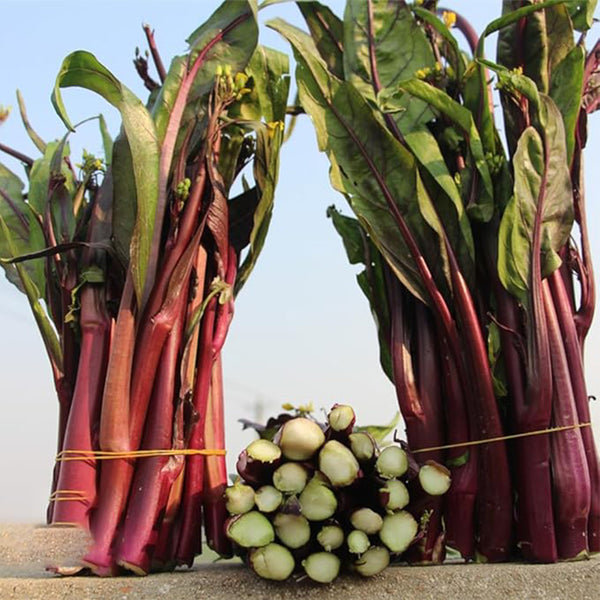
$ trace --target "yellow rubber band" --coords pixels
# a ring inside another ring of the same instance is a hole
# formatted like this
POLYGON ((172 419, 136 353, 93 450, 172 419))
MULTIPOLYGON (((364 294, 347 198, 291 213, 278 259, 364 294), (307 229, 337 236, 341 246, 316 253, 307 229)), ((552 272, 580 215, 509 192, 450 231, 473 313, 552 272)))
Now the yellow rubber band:
MULTIPOLYGON (((213 456, 226 456, 226 450, 222 449, 157 449, 155 450, 143 450, 123 452, 113 451, 71 450, 63 450, 56 455, 55 460, 59 462, 94 459, 95 460, 108 460, 168 456, 192 456, 196 455, 213 456)), ((56 490, 49 496, 49 502, 74 501, 85 501, 90 499, 85 491, 81 490, 56 490)), ((52 525, 73 526, 78 525, 75 523, 63 522, 57 522, 52 525)))
POLYGON ((50 497, 49 502, 53 503, 54 502, 69 501, 76 502, 83 501, 87 501, 89 498, 86 496, 78 496, 70 497, 66 496, 64 497, 57 497, 51 498, 50 497))
POLYGON ((502 441, 528 437, 545 434, 588 427, 589 427, 593 424, 590 422, 572 425, 555 427, 510 435, 471 441, 451 444, 411 450, 412 453, 415 454, 433 451, 450 449, 473 446, 502 441))
POLYGON ((49 498, 49 502, 74 501, 85 501, 89 499, 88 495, 85 491, 81 490, 68 490, 57 490, 52 493, 49 498))
POLYGON ((51 495, 51 497, 56 496, 63 494, 80 495, 84 495, 87 493, 83 490, 70 490, 64 489, 62 490, 58 490, 54 491, 51 495))
POLYGON ((226 450, 222 449, 154 449, 156 450, 118 451, 69 450, 64 450, 58 453, 55 458, 56 462, 60 462, 76 460, 89 460, 87 459, 100 460, 131 459, 150 457, 189 456, 199 455, 212 456, 226 456, 226 450))

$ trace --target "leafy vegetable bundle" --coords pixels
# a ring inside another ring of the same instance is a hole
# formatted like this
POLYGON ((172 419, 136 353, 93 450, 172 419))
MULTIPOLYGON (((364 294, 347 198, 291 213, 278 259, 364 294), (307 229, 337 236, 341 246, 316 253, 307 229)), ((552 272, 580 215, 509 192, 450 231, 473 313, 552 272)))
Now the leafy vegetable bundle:
POLYGON ((28 179, 28 190, 16 175, 0 164, 0 253, 8 278, 26 294, 49 354, 60 405, 58 452, 48 519, 52 525, 75 525, 92 530, 93 544, 82 563, 101 575, 113 574, 124 568, 139 574, 192 562, 200 549, 202 514, 209 545, 224 556, 231 553, 230 543, 224 535, 226 471, 225 465, 221 352, 233 314, 234 299, 248 277, 263 246, 272 211, 289 83, 287 56, 259 45, 255 3, 248 1, 226 2, 188 38, 189 52, 174 58, 168 71, 164 69, 150 30, 146 31, 161 83, 151 77, 147 60, 138 54, 134 63, 150 93, 146 106, 87 51, 70 54, 61 65, 53 95, 54 107, 70 131, 60 141, 46 143, 31 129, 21 102, 22 121, 43 156, 35 161, 4 147, 24 163, 28 179), (60 90, 75 85, 98 93, 121 112, 122 130, 113 143, 100 116, 105 151, 105 162, 87 154, 78 171, 69 157, 68 137, 74 130, 64 107, 60 90), (251 172, 255 183, 245 181, 251 172))
MULTIPOLYGON (((236 468, 241 478, 226 490, 227 509, 231 516, 225 529, 237 552, 260 577, 282 581, 293 575, 306 576, 320 583, 331 583, 343 568, 349 568, 363 576, 373 576, 385 569, 392 559, 406 560, 427 537, 433 511, 428 508, 434 500, 440 510, 442 496, 450 486, 449 470, 431 460, 419 468, 411 453, 404 447, 394 444, 380 449, 374 437, 367 431, 355 427, 355 413, 349 405, 334 405, 327 417, 327 425, 320 424, 311 417, 285 414, 270 420, 272 425, 280 425, 274 436, 262 434, 240 454, 236 468)), ((435 551, 445 553, 443 545, 439 543, 435 551)))
POLYGON ((298 3, 311 35, 278 19, 270 22, 293 46, 300 103, 313 121, 320 150, 331 160, 331 184, 345 196, 356 218, 345 217, 332 207, 328 213, 344 243, 350 263, 365 265, 357 280, 377 321, 383 369, 394 383, 411 449, 435 448, 419 457, 443 462, 452 470, 452 484, 441 512, 434 510, 428 537, 416 562, 436 561, 436 547, 444 540, 467 560, 500 561, 518 555, 541 563, 580 557, 600 550, 600 469, 592 433, 583 366, 583 347, 593 314, 595 294, 585 210, 582 162, 587 115, 599 107, 600 46, 586 53, 583 34, 592 24, 595 1, 504 1, 502 16, 490 24, 479 39, 463 16, 438 10, 436 0, 424 0, 410 5, 402 1, 348 0, 343 21, 318 2, 298 3), (504 111, 505 148, 494 116, 492 80, 496 82, 504 111), (499 31, 497 63, 486 61, 483 54, 485 37, 499 31), (472 54, 462 51, 450 28, 457 27, 467 38, 472 54), (508 442, 505 436, 526 434, 508 442))

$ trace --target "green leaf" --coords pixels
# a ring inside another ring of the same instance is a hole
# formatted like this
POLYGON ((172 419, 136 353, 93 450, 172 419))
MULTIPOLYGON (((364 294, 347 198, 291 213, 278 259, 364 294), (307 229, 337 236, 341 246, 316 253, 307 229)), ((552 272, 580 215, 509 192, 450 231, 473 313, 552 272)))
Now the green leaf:
POLYGON ((572 50, 575 46, 573 25, 566 4, 560 4, 546 8, 544 12, 546 23, 546 30, 548 50, 548 76, 550 81, 556 67, 572 50))
MULTIPOLYGON (((466 106, 477 116, 476 123, 480 133, 485 151, 494 154, 500 152, 498 145, 499 139, 495 128, 493 114, 488 91, 487 73, 482 63, 478 61, 478 65, 468 70, 464 93, 466 106)), ((532 5, 524 6, 515 10, 510 10, 514 5, 508 0, 505 9, 509 11, 489 24, 480 37, 476 53, 476 58, 481 60, 484 56, 484 45, 487 37, 493 33, 516 24, 521 20, 544 9, 564 2, 566 0, 549 0, 532 5)), ((518 121, 512 108, 505 109, 506 131, 510 153, 513 154, 517 139, 521 132, 517 125, 518 121)), ((498 55, 498 63, 510 65, 516 44, 523 41, 508 38, 499 46, 498 55)), ((536 61, 539 57, 534 56, 532 60, 536 61)))
POLYGON ((233 124, 224 129, 221 139, 221 144, 218 167, 223 181, 224 188, 228 191, 238 173, 239 167, 239 160, 243 161, 245 156, 250 153, 249 148, 251 143, 248 137, 246 128, 233 124), (244 149, 244 156, 240 155, 244 149))
POLYGON ((111 169, 113 177, 113 204, 111 213, 112 217, 112 234, 114 245, 119 261, 126 269, 130 261, 130 251, 133 232, 135 227, 137 207, 137 197, 132 157, 127 138, 123 133, 116 138, 113 148, 113 157, 111 169))
POLYGON ((417 265, 419 256, 424 255, 438 286, 445 287, 449 269, 439 239, 424 219, 421 212, 426 194, 420 181, 414 158, 387 130, 364 99, 351 84, 340 82, 328 72, 326 65, 314 50, 314 44, 308 35, 280 20, 270 21, 269 26, 280 32, 292 44, 297 62, 296 78, 302 105, 311 117, 316 130, 320 148, 326 151, 331 161, 338 188, 348 194, 350 205, 361 223, 398 277, 412 293, 427 303, 428 297, 423 288, 422 277, 417 265))
MULTIPOLYGON (((452 458, 448 458, 445 463, 448 468, 456 468, 460 467, 464 465, 468 462, 470 455, 468 450, 462 454, 456 457, 452 458)), ((458 554, 457 558, 460 556, 458 554)))
MULTIPOLYGON (((383 2, 373 2, 373 0, 348 0, 344 17, 344 61, 345 79, 353 84, 365 98, 374 102, 381 92, 396 88, 398 82, 413 77, 418 70, 435 67, 435 60, 430 43, 421 27, 417 24, 411 11, 405 3, 383 2)), ((430 120, 432 115, 426 108, 426 104, 406 98, 398 104, 402 111, 395 115, 394 121, 405 121, 404 131, 408 130, 430 120)))
POLYGON ((113 141, 107 126, 104 116, 101 113, 99 116, 99 126, 103 144, 104 154, 104 161, 107 167, 111 166, 112 159, 113 145, 113 141))
POLYGON ((175 56, 172 61, 166 77, 153 104, 152 115, 154 120, 159 144, 163 143, 167 128, 169 119, 184 77, 187 71, 187 56, 175 56))
MULTIPOLYGON (((27 297, 50 359, 59 371, 62 370, 62 352, 56 331, 43 307, 42 303, 40 302, 41 296, 39 289, 29 275, 26 267, 21 263, 13 265, 20 280, 20 287, 27 297)), ((12 233, 2 215, 0 213, 0 239, 6 246, 8 253, 8 257, 12 257, 16 256, 18 252, 17 247, 13 240, 12 233)))
POLYGON ((359 426, 355 427, 355 431, 369 433, 379 445, 383 442, 387 436, 393 432, 397 427, 400 420, 400 414, 398 411, 392 420, 386 425, 381 426, 377 425, 359 426))
MULTIPOLYGON (((218 66, 231 68, 232 75, 244 71, 258 43, 258 26, 256 18, 256 2, 252 0, 241 0, 233 2, 223 2, 209 18, 188 37, 187 41, 190 46, 190 52, 184 59, 183 65, 173 62, 174 75, 170 84, 171 107, 166 106, 166 114, 154 114, 158 124, 159 138, 163 142, 170 115, 181 86, 177 79, 190 73, 195 66, 197 71, 192 82, 179 127, 179 135, 174 149, 177 156, 182 141, 190 127, 195 127, 197 132, 196 139, 204 134, 203 120, 206 112, 207 96, 213 87, 218 66)), ((167 87, 167 80, 163 87, 167 87)), ((165 112, 165 107, 160 111, 165 112)))
POLYGON ((516 70, 511 70, 506 67, 484 59, 477 59, 478 63, 487 67, 496 73, 498 77, 498 86, 503 93, 508 94, 513 94, 517 92, 514 97, 518 98, 518 94, 524 95, 529 101, 530 106, 529 110, 534 113, 538 112, 541 103, 537 86, 533 80, 516 70))
MULTIPOLYGON (((526 18, 524 27, 522 21, 513 22, 501 29, 497 47, 497 63, 510 70, 522 67, 524 75, 530 78, 540 92, 547 93, 551 85, 551 77, 554 77, 556 68, 571 51, 574 45, 571 21, 565 4, 548 5, 544 10, 536 10, 526 18)), ((517 141, 521 133, 522 125, 521 108, 512 99, 502 95, 507 137, 510 151, 514 153, 517 141)), ((503 15, 509 18, 515 4, 508 0, 503 1, 503 15)), ((532 11, 540 6, 531 0, 527 0, 526 4, 532 11)))
POLYGON ((390 346, 390 320, 384 271, 385 267, 384 259, 357 220, 343 215, 332 206, 327 210, 327 216, 331 218, 335 228, 342 239, 350 264, 363 264, 366 268, 357 275, 357 281, 361 289, 368 300, 372 315, 375 321, 377 329, 380 353, 380 362, 387 377, 393 382, 393 373, 390 346))
POLYGON ((263 248, 272 216, 275 190, 279 172, 279 161, 280 151, 284 136, 283 127, 270 128, 266 126, 256 130, 256 147, 253 170, 259 197, 255 212, 252 218, 252 227, 249 240, 250 244, 248 251, 238 271, 233 292, 237 295, 249 277, 263 248))
POLYGON ((75 185, 73 176, 64 159, 69 156, 70 151, 67 143, 69 131, 55 148, 50 161, 50 177, 48 187, 48 199, 50 212, 52 216, 55 238, 58 243, 66 243, 72 240, 76 225, 73 207, 73 196, 75 192, 75 185))
POLYGON ((252 90, 245 95, 228 110, 228 116, 232 119, 258 122, 262 119, 269 123, 285 120, 290 81, 289 72, 289 60, 287 55, 273 49, 259 45, 253 55, 245 70, 246 75, 250 78, 246 85, 252 90))
POLYGON ((423 8, 413 5, 412 10, 417 17, 432 27, 437 31, 446 43, 451 52, 447 56, 455 71, 457 80, 461 81, 464 75, 465 67, 465 62, 456 38, 441 19, 440 19, 432 12, 423 8))
POLYGON ((550 96, 556 104, 563 118, 567 145, 567 160, 570 165, 575 143, 576 131, 581 105, 586 54, 583 46, 577 45, 570 52, 555 68, 552 73, 550 96))
POLYGON ((510 4, 510 0, 506 0, 509 2, 507 6, 509 11, 498 18, 489 23, 480 38, 477 55, 478 59, 483 57, 483 50, 485 38, 494 33, 504 28, 514 24, 522 19, 545 9, 559 4, 563 4, 566 0, 548 0, 534 4, 529 4, 514 10, 510 10, 514 4, 510 4))
POLYGON ((24 101, 21 91, 17 90, 17 99, 20 113, 23 124, 29 137, 34 144, 40 152, 44 153, 46 148, 46 144, 40 136, 36 132, 31 125, 28 118, 24 101))
MULTIPOLYGON (((29 209, 26 203, 23 191, 24 185, 17 175, 0 163, 0 213, 7 231, 11 234, 9 238, 4 235, 0 236, 0 257, 5 258, 23 254, 42 248, 44 244, 43 237, 40 226, 34 220, 33 214, 29 209)), ((36 261, 25 266, 27 273, 38 289, 45 290, 44 261, 36 261)), ((25 293, 16 266, 2 262, 2 266, 6 273, 7 279, 25 293)))
MULTIPOLYGON (((243 70, 256 46, 258 31, 256 2, 252 0, 239 0, 234 2, 230 1, 223 2, 217 10, 210 16, 208 20, 195 30, 186 40, 190 47, 190 65, 198 55, 202 55, 203 67, 205 71, 204 82, 211 88, 217 66, 229 65, 234 73, 243 70)), ((196 85, 200 84, 197 79, 196 85)))
POLYGON ((246 69, 247 74, 252 77, 254 82, 254 88, 257 93, 262 118, 268 123, 283 122, 285 118, 290 83, 289 70, 289 60, 286 54, 264 46, 258 46, 251 59, 246 69))
MULTIPOLYGON (((471 217, 484 222, 491 218, 494 206, 493 185, 480 135, 470 111, 454 100, 444 92, 425 82, 417 79, 400 82, 398 87, 409 94, 422 100, 445 117, 451 120, 456 127, 461 130, 467 141, 471 162, 466 166, 477 170, 480 184, 477 188, 477 197, 469 197, 466 206, 471 217)), ((395 92, 389 95, 382 96, 381 103, 386 107, 397 108, 398 103, 402 98, 395 92)), ((435 176, 435 171, 431 174, 435 176)))
POLYGON ((473 61, 466 69, 463 90, 463 101, 464 107, 470 111, 475 121, 475 125, 479 133, 484 152, 495 155, 499 152, 498 143, 498 137, 495 125, 493 111, 491 104, 492 100, 488 83, 488 74, 483 66, 479 62, 473 61))
POLYGON ((71 302, 64 319, 64 323, 75 323, 78 321, 78 317, 81 306, 80 300, 81 290, 86 284, 100 284, 105 282, 106 277, 103 269, 93 265, 82 271, 79 278, 79 282, 75 285, 71 291, 71 302))
MULTIPOLYGON (((512 70, 484 59, 477 59, 478 63, 495 72, 498 77, 497 87, 499 88, 504 111, 505 132, 511 157, 513 157, 523 124, 523 118, 519 104, 523 95, 528 101, 528 118, 539 119, 541 102, 537 87, 533 80, 523 74, 518 70, 512 70)), ((512 194, 512 183, 507 187, 510 176, 508 172, 509 165, 505 160, 496 178, 499 185, 496 190, 496 200, 497 208, 502 212, 512 194)), ((498 151, 502 152, 499 142, 497 145, 498 151)))
POLYGON ((487 340, 488 356, 488 360, 491 369, 494 391, 496 398, 502 398, 508 395, 508 391, 504 369, 501 357, 502 348, 500 330, 497 324, 492 321, 487 325, 488 335, 487 340))
POLYGON ((453 248, 462 271, 469 284, 473 284, 475 253, 474 244, 470 221, 463 204, 460 191, 454 179, 448 169, 437 140, 428 127, 422 126, 406 134, 404 140, 408 148, 412 151, 421 167, 420 172, 426 187, 453 248))
POLYGON ((249 95, 258 107, 257 116, 268 122, 258 124, 255 129, 256 143, 253 166, 256 192, 256 202, 253 213, 245 217, 251 222, 241 228, 249 231, 248 239, 249 247, 237 274, 234 290, 237 295, 247 280, 254 267, 263 248, 272 216, 275 191, 279 173, 279 157, 284 138, 284 123, 290 79, 288 74, 289 64, 287 56, 269 48, 259 46, 250 61, 246 70, 253 80, 254 92, 249 95))
MULTIPOLYGON (((43 156, 35 161, 29 173, 29 187, 25 209, 30 216, 30 235, 26 248, 18 248, 18 254, 24 254, 44 249, 47 245, 40 223, 46 214, 49 201, 51 205, 52 223, 59 242, 63 231, 68 238, 74 230, 74 221, 72 217, 72 203, 71 199, 74 192, 73 175, 63 159, 70 154, 65 137, 60 142, 54 141, 46 144, 46 149, 43 156)), ((44 261, 40 259, 27 264, 26 269, 33 282, 42 295, 46 300, 46 278, 44 261)))
POLYGON ((542 135, 531 125, 521 135, 513 161, 514 169, 514 195, 506 208, 500 224, 498 256, 498 272, 504 287, 528 307, 532 281, 532 268, 536 222, 536 213, 540 210, 541 262, 542 277, 546 277, 561 264, 558 252, 569 239, 573 221, 572 193, 562 118, 556 106, 549 97, 541 95, 545 123, 542 135))
POLYGON ((319 2, 313 1, 309 2, 304 1, 296 3, 308 27, 320 55, 327 65, 329 71, 340 79, 344 77, 343 47, 342 43, 344 32, 343 23, 330 9, 319 2))
POLYGON ((261 10, 270 6, 280 4, 293 2, 295 0, 263 0, 260 4, 258 8, 260 10, 261 10))
POLYGON ((367 264, 371 259, 368 252, 367 237, 366 233, 361 227, 357 219, 345 216, 338 211, 334 206, 330 206, 327 210, 327 216, 332 219, 333 224, 337 232, 342 239, 345 251, 350 264, 367 264))
MULTIPOLYGON (((43 156, 35 161, 30 171, 29 176, 28 203, 30 206, 38 215, 43 216, 45 213, 49 195, 49 190, 52 162, 60 143, 56 140, 47 144, 46 149, 43 156)), ((62 144, 63 155, 66 147, 62 144)))
MULTIPOLYGON (((511 70, 522 65, 524 74, 534 81, 539 90, 546 94, 549 86, 548 41, 545 12, 540 9, 530 14, 525 18, 504 27, 500 30, 497 51, 498 62, 511 70)), ((513 11, 515 4, 512 0, 504 0, 502 6, 503 16, 509 16, 513 11)), ((524 0, 523 5, 534 6, 534 0, 524 0)))
POLYGON ((585 32, 591 28, 594 22, 594 14, 597 4, 597 0, 576 0, 569 3, 569 11, 574 27, 577 31, 585 32))
MULTIPOLYGON (((77 51, 66 57, 61 66, 52 96, 52 101, 57 112, 69 129, 73 129, 63 103, 60 89, 66 87, 83 87, 100 95, 120 111, 132 158, 133 179, 135 184, 137 202, 136 219, 130 247, 130 267, 137 299, 141 306, 146 281, 148 262, 155 223, 155 215, 158 196, 158 182, 159 152, 156 132, 153 121, 143 103, 89 52, 77 51)), ((155 275, 150 273, 151 279, 155 275)))
POLYGON ((242 251, 250 242, 250 238, 254 223, 254 215, 260 198, 257 187, 254 186, 245 190, 240 194, 230 199, 228 204, 229 210, 229 242, 239 256, 242 251))

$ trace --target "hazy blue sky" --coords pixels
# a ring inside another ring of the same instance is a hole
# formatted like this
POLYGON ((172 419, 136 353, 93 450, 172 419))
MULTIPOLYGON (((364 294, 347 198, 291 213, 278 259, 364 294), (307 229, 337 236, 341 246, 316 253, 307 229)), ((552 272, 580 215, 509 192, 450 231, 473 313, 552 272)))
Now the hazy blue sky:
MULTIPOLYGON (((291 141, 284 148, 274 217, 263 256, 236 304, 236 313, 224 351, 228 447, 232 462, 249 437, 241 432, 235 419, 276 413, 283 402, 302 403, 309 401, 326 409, 336 401, 354 404, 362 424, 388 421, 397 410, 393 388, 380 371, 374 325, 367 305, 354 279, 354 269, 347 264, 340 242, 324 212, 332 202, 344 208, 344 200, 329 188, 327 160, 318 151, 308 118, 301 118, 291 141)), ((16 106, 15 91, 18 87, 26 99, 30 119, 44 140, 60 138, 65 130, 50 105, 50 95, 61 60, 76 48, 90 51, 142 99, 147 96, 132 66, 135 46, 146 47, 141 24, 150 23, 165 61, 186 50, 185 39, 220 3, 215 0, 140 0, 90 2, 82 0, 0 0, 0 104, 16 106)), ((57 406, 48 362, 24 297, 0 276, 0 464, 0 520, 40 522, 44 517, 55 448, 57 406)), ((587 178, 590 225, 597 232, 600 221, 600 190, 597 169, 600 159, 600 118, 595 114, 591 120, 587 178)), ((89 92, 66 89, 64 99, 73 122, 103 112, 114 136, 119 129, 118 113, 89 92)), ((500 12, 500 1, 447 0, 446 5, 469 17, 478 31, 500 12)), ((36 150, 24 133, 16 110, 7 123, 0 128, 0 141, 37 158, 36 150)), ((597 321, 587 347, 589 392, 600 396, 600 330, 597 321)), ((101 143, 94 123, 81 128, 70 143, 75 157, 84 149, 101 154, 101 143)), ((297 24, 302 22, 296 7, 283 4, 264 11, 261 21, 280 15, 297 24)), ((263 27, 260 42, 289 51, 276 34, 263 27)), ((592 240, 597 271, 600 267, 600 240, 592 240)), ((344 1, 328 0, 330 8, 342 15, 344 1)), ((0 158, 18 173, 22 173, 19 164, 0 158)), ((600 418, 599 402, 594 405, 597 431, 600 418)), ((487 52, 494 54, 493 40, 487 52)))

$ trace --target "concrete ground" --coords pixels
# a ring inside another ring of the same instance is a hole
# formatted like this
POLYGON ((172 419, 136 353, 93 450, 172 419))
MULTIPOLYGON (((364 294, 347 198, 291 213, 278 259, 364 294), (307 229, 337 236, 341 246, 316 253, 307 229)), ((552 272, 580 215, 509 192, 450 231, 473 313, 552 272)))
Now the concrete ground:
POLYGON ((5 600, 108 600, 159 599, 163 597, 178 600, 196 599, 219 600, 241 599, 292 600, 301 595, 303 599, 378 600, 386 599, 451 600, 481 599, 486 600, 534 599, 555 600, 600 600, 600 557, 585 561, 550 565, 501 564, 497 565, 472 565, 454 564, 435 567, 396 566, 371 579, 363 579, 357 576, 341 576, 332 585, 324 586, 305 581, 276 584, 261 580, 239 562, 201 563, 192 569, 140 577, 131 576, 106 579, 91 576, 59 577, 44 571, 52 556, 66 564, 75 559, 85 545, 86 539, 75 531, 20 525, 0 525, 0 599, 5 600))

